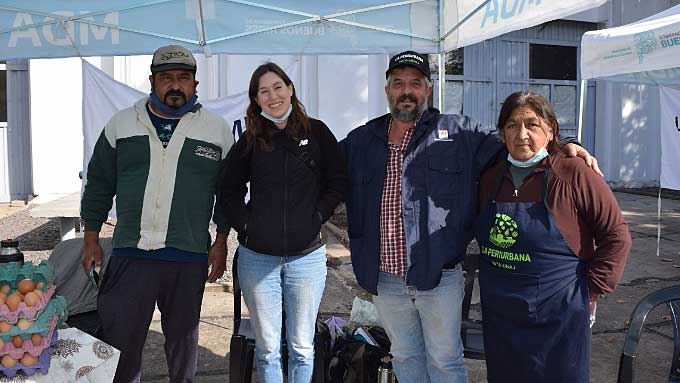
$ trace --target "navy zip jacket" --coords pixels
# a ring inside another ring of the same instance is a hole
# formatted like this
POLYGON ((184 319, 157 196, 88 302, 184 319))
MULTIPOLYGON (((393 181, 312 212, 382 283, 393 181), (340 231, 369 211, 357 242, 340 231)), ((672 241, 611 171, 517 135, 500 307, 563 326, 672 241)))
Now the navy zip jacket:
MULTIPOLYGON (((481 170, 494 163, 497 157, 506 153, 494 130, 485 130, 466 116, 441 114, 425 111, 417 124, 404 156, 402 186, 402 210, 408 257, 407 283, 421 290, 431 290, 439 284, 442 268, 451 267, 462 260, 471 239, 477 204, 477 191, 481 170)), ((351 187, 346 199, 352 264, 359 286, 377 296, 380 252, 380 209, 387 162, 387 131, 391 115, 385 114, 352 131, 341 143, 351 181, 351 187)))

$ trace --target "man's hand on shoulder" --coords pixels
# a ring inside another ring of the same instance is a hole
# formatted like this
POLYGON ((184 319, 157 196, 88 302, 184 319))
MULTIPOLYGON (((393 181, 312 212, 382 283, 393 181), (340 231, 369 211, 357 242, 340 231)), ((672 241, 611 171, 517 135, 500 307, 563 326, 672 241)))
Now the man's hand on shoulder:
POLYGON ((565 146, 564 152, 567 157, 580 157, 586 162, 587 166, 594 170, 598 174, 603 177, 604 176, 599 167, 597 159, 589 153, 586 149, 578 145, 570 143, 565 146))
POLYGON ((227 245, 226 241, 227 235, 223 233, 218 233, 215 241, 208 251, 208 261, 210 269, 207 281, 213 283, 222 276, 226 270, 227 249, 227 245))

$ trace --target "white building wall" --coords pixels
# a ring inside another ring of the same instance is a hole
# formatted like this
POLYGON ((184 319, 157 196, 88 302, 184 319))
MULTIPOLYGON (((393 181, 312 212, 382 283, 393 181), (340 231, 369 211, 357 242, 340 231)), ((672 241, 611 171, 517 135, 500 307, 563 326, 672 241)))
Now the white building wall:
MULTIPOLYGON (((83 142, 82 127, 82 85, 81 62, 79 58, 67 58, 65 59, 49 59, 31 60, 30 66, 31 100, 31 133, 34 194, 72 193, 80 190, 82 184, 78 174, 82 169, 83 142)), ((87 59, 95 65, 99 65, 100 59, 87 59)))

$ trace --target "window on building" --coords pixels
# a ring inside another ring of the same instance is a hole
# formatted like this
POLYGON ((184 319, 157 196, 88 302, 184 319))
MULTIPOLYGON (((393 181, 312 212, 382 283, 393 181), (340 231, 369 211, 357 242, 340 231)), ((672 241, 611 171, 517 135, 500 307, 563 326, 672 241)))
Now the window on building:
POLYGON ((534 79, 567 80, 576 81, 577 77, 577 47, 573 46, 564 46, 540 44, 529 44, 529 78, 534 79))
MULTIPOLYGON (((445 104, 442 113, 451 113, 462 114, 463 110, 463 102, 464 86, 463 81, 460 77, 464 75, 464 48, 445 53, 445 74, 444 97, 445 104)), ((438 76, 439 70, 437 53, 429 55, 430 67, 432 75, 433 93, 430 99, 430 106, 437 107, 439 102, 438 97, 438 76)))
MULTIPOLYGON (((446 53, 445 58, 445 65, 446 75, 464 75, 464 69, 463 65, 464 59, 464 52, 463 48, 455 50, 446 53)), ((438 73, 438 54, 430 54, 429 57, 431 73, 434 74, 438 73)))
POLYGON ((7 120, 7 87, 6 64, 4 61, 0 61, 0 124, 6 124, 7 120))

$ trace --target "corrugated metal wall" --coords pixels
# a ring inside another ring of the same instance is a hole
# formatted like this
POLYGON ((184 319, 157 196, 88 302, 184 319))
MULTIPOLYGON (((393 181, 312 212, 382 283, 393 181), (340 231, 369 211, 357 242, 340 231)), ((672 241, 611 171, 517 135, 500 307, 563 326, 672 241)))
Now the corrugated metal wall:
MULTIPOLYGON (((5 183, 9 196, 4 196, 4 201, 20 199, 24 200, 33 193, 32 181, 30 114, 29 75, 29 67, 28 60, 17 60, 15 61, 8 61, 6 66, 7 72, 7 127, 4 136, 4 142, 0 143, 0 154, 5 160, 7 173, 0 176, 0 183, 5 183)), ((55 90, 56 98, 59 91, 55 90)), ((2 196, 0 196, 0 202, 3 202, 2 196)))
POLYGON ((10 202, 9 185, 8 165, 7 160, 7 128, 4 123, 0 123, 0 203, 6 202, 10 202))
MULTIPOLYGON (((455 76, 464 81, 463 113, 472 117, 488 127, 494 127, 503 100, 514 91, 531 89, 533 91, 538 91, 547 96, 554 95, 551 101, 556 102, 555 86, 578 86, 578 81, 550 80, 543 81, 529 78, 529 45, 533 43, 555 45, 579 46, 582 34, 595 28, 595 24, 570 21, 558 20, 527 29, 512 32, 496 38, 464 48, 464 76, 455 76)), ((562 124, 562 134, 576 135, 575 123, 562 124)), ((594 97, 594 92, 589 88, 588 97, 594 97)), ((588 121, 588 125, 594 126, 593 121, 588 121)), ((577 98, 575 107, 579 106, 577 98)), ((574 109, 574 115, 578 112, 574 109)))

